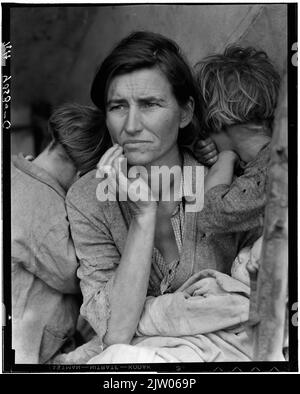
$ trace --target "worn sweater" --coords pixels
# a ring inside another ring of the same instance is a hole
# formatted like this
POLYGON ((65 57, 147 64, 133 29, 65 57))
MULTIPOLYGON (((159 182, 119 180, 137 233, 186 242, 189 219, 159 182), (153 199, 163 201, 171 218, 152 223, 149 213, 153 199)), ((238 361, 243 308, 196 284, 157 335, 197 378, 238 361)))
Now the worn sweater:
POLYGON ((78 267, 78 263, 70 233, 70 229, 65 204, 65 192, 55 179, 44 170, 19 155, 12 158, 11 173, 11 224, 12 246, 11 250, 12 264, 12 347, 15 351, 15 363, 30 364, 44 363, 61 350, 63 346, 74 334, 79 313, 79 302, 78 297, 80 290, 76 271, 78 267))
MULTIPOLYGON (((97 333, 101 341, 107 330, 107 321, 110 315, 109 296, 113 281, 114 274, 117 268, 126 243, 127 235, 132 215, 129 202, 111 201, 99 202, 96 197, 96 190, 99 182, 95 170, 88 173, 76 182, 70 189, 67 195, 66 201, 71 230, 76 250, 80 263, 78 274, 83 295, 83 304, 80 311, 97 333)), ((183 238, 179 262, 171 286, 171 291, 175 291, 190 277, 195 273, 206 268, 214 269, 224 273, 230 274, 231 265, 239 251, 242 247, 253 243, 262 234, 262 222, 265 200, 260 194, 264 194, 264 187, 259 188, 259 196, 251 189, 256 186, 258 171, 254 170, 243 179, 239 179, 242 186, 236 186, 239 180, 235 181, 234 189, 237 193, 229 193, 230 187, 223 185, 212 188, 205 197, 205 208, 200 212, 184 212, 184 219, 183 238), (223 203, 220 191, 226 194, 228 206, 234 205, 237 210, 227 213, 226 204, 219 208, 214 205, 219 202, 223 203), (239 208, 239 195, 251 201, 251 204, 244 202, 241 206, 241 216, 238 212, 239 208), (249 185, 244 193, 244 185, 249 185), (245 209, 247 205, 250 210, 245 209), (227 225, 232 222, 232 226, 227 225)), ((149 283, 148 294, 159 292, 162 279, 158 274, 157 261, 153 258, 149 283)), ((201 166, 189 153, 185 152, 183 166, 201 166)), ((262 167, 267 165, 264 160, 258 159, 258 166, 262 169, 260 173, 260 181, 265 185, 265 176, 266 172, 262 167)))

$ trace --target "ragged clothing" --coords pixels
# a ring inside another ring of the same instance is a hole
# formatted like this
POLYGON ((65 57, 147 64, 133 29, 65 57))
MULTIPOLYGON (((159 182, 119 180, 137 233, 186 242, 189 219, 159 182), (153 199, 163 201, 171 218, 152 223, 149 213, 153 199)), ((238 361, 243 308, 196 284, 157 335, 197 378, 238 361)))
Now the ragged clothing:
MULTIPOLYGON (((53 362, 65 364, 143 363, 180 362, 251 361, 253 357, 253 328, 248 325, 249 313, 250 282, 246 267, 248 262, 254 263, 259 259, 262 239, 260 237, 251 248, 247 247, 242 249, 232 265, 232 277, 208 268, 195 274, 182 285, 176 292, 156 297, 151 296, 147 297, 135 335, 130 345, 118 344, 107 347, 100 344, 100 339, 97 335, 93 340, 66 355, 62 355, 53 362)), ((283 351, 278 357, 278 361, 284 361, 283 351)))
POLYGON ((258 154, 256 158, 246 164, 241 175, 235 178, 230 185, 222 184, 216 186, 210 189, 205 195, 205 202, 204 209, 198 214, 197 218, 200 228, 207 232, 217 233, 240 232, 259 227, 263 228, 264 211, 267 199, 268 175, 268 166, 270 158, 270 144, 267 144, 258 154))
MULTIPOLYGON (((117 268, 126 243, 127 235, 132 215, 129 201, 112 201, 98 202, 96 195, 96 191, 99 181, 96 177, 96 171, 91 171, 76 182, 69 190, 66 200, 71 229, 77 255, 80 261, 80 266, 78 273, 84 300, 81 309, 81 313, 89 322, 98 335, 101 343, 106 332, 110 311, 109 295, 112 287, 114 275, 117 268)), ((230 274, 231 264, 242 247, 252 244, 262 233, 262 219, 258 217, 247 224, 248 214, 244 218, 243 228, 235 232, 223 220, 223 230, 214 232, 207 225, 208 219, 200 219, 201 212, 188 212, 185 208, 182 228, 182 247, 179 243, 179 237, 175 237, 180 254, 180 258, 178 262, 163 272, 157 253, 153 252, 151 271, 148 290, 148 295, 157 296, 166 290, 170 292, 174 292, 195 273, 207 268, 230 274), (164 280, 166 286, 161 287, 164 280)), ((183 166, 189 166, 193 168, 201 165, 187 152, 183 152, 183 166)), ((254 212, 263 214, 265 200, 260 198, 254 212)), ((210 210, 206 209, 206 216, 212 215, 213 205, 210 210)), ((183 196, 182 202, 184 209, 188 203, 183 196)), ((192 185, 192 190, 196 190, 195 185, 192 185)), ((251 186, 253 182, 249 177, 251 186)))
POLYGON ((118 344, 110 346, 98 355, 89 360, 87 364, 132 363, 192 362, 222 362, 251 361, 253 349, 252 335, 245 329, 244 324, 248 319, 249 309, 249 286, 225 274, 208 269, 195 274, 173 294, 167 294, 157 297, 148 297, 138 326, 137 332, 130 345, 118 344))
POLYGON ((75 331, 79 310, 80 290, 76 273, 78 264, 73 243, 70 234, 65 205, 65 191, 48 173, 20 155, 12 158, 11 173, 11 220, 12 242, 12 347, 15 351, 15 362, 25 364, 45 363, 70 341, 75 331))

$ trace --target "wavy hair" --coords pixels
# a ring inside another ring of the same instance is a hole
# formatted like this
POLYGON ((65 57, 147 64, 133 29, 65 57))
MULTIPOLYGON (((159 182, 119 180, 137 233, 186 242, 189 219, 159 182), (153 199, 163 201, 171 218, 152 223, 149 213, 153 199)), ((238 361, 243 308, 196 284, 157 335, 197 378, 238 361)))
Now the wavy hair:
POLYGON ((278 73, 265 52, 256 50, 252 47, 243 48, 237 45, 232 45, 225 49, 224 54, 209 56, 196 64, 197 80, 204 104, 204 121, 207 131, 219 131, 230 125, 237 124, 241 124, 250 122, 257 123, 263 123, 268 122, 269 126, 272 122, 276 105, 280 82, 280 77, 278 73))
POLYGON ((55 148, 59 144, 63 149, 67 156, 75 166, 80 173, 82 175, 95 168, 102 155, 111 145, 111 141, 109 135, 106 131, 105 119, 103 113, 98 109, 91 107, 72 103, 70 104, 65 104, 57 108, 53 113, 48 122, 48 129, 52 137, 52 141, 50 146, 50 150, 55 148))
POLYGON ((164 74, 171 86, 174 95, 179 105, 184 106, 188 101, 191 96, 194 100, 194 112, 192 122, 187 126, 179 131, 178 142, 181 145, 186 145, 201 132, 202 114, 202 107, 200 103, 200 96, 193 71, 176 43, 168 38, 156 33, 144 31, 138 31, 132 33, 119 42, 109 55, 104 59, 97 72, 92 83, 91 90, 91 98, 94 104, 104 112, 106 107, 107 92, 111 81, 115 76, 122 75, 138 70, 147 68, 151 69, 156 67, 164 74))

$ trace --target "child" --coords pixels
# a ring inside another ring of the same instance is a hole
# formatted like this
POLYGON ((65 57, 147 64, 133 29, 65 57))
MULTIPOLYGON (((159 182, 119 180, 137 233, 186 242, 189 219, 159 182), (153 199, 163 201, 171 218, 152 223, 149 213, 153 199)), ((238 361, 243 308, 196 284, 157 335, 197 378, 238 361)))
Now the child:
MULTIPOLYGON (((280 78, 266 54, 253 48, 243 48, 236 46, 229 46, 222 55, 217 55, 208 57, 198 64, 198 72, 197 77, 204 104, 205 126, 209 136, 216 146, 219 152, 217 159, 208 172, 205 182, 205 201, 204 208, 198 216, 199 225, 203 230, 212 232, 229 233, 253 230, 257 229, 257 239, 261 234, 263 223, 263 217, 266 199, 267 173, 272 133, 271 129, 279 87, 280 78), (238 164, 242 170, 238 177, 233 177, 238 164)), ((197 142, 195 148, 195 152, 198 157, 206 149, 202 141, 197 142)))
POLYGON ((261 254, 262 246, 262 236, 255 241, 252 247, 249 246, 242 249, 234 261, 231 268, 231 276, 249 286, 250 286, 250 282, 249 267, 255 269, 259 268, 259 264, 261 254))
POLYGON ((61 107, 54 112, 49 121, 49 130, 52 136, 51 144, 33 160, 29 160, 21 155, 12 158, 11 175, 11 195, 12 263, 12 346, 15 351, 15 362, 23 364, 39 364, 46 363, 72 339, 75 331, 79 312, 79 303, 80 291, 76 274, 78 264, 72 239, 65 204, 65 195, 70 185, 77 179, 78 173, 84 173, 94 168, 102 155, 110 145, 110 141, 106 140, 104 129, 105 125, 103 114, 98 110, 73 104, 69 104, 61 107))

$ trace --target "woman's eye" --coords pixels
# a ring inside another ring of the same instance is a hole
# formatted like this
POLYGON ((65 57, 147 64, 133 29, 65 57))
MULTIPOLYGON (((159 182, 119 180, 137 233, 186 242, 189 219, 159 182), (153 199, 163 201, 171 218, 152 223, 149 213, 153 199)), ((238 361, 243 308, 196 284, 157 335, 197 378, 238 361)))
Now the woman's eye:
POLYGON ((125 109, 125 105, 123 104, 119 104, 117 105, 113 105, 108 108, 108 111, 123 111, 125 109))
POLYGON ((147 108, 153 108, 157 106, 158 104, 155 102, 145 102, 147 103, 143 103, 142 106, 142 107, 147 108))
POLYGON ((122 105, 115 105, 117 106, 113 106, 109 109, 112 111, 116 110, 120 110, 124 108, 124 106, 122 105))

